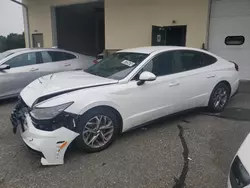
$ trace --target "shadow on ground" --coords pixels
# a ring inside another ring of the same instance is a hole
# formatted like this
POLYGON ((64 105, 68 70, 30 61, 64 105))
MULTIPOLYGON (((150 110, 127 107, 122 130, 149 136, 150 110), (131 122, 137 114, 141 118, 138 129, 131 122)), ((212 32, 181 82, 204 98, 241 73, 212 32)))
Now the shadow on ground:
POLYGON ((5 99, 0 100, 0 106, 9 104, 16 103, 18 100, 18 98, 16 97, 13 98, 5 99))

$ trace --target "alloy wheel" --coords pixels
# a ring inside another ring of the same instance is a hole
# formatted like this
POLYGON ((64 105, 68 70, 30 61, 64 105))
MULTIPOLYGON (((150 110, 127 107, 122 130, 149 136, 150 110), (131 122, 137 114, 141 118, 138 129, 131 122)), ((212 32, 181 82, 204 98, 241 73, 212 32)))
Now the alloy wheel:
POLYGON ((83 135, 82 133, 83 140, 85 144, 92 148, 98 148, 103 146, 109 142, 113 135, 114 131, 114 126, 112 120, 108 117, 104 115, 99 115, 90 119, 86 124, 83 130, 83 135))
POLYGON ((215 93, 214 96, 213 101, 215 108, 224 108, 225 104, 226 105, 228 98, 228 93, 226 89, 227 88, 218 88, 215 93))

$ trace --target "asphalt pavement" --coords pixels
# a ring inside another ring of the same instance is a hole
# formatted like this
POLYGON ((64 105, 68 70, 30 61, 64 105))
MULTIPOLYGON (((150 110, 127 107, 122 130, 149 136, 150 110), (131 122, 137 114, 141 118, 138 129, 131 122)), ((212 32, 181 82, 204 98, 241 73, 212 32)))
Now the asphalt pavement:
POLYGON ((247 117, 250 109, 250 93, 243 91, 232 99, 224 113, 220 114, 210 114, 201 109, 196 110, 180 115, 165 119, 150 125, 125 133, 109 148, 99 153, 89 154, 79 151, 72 147, 67 153, 64 165, 47 167, 41 166, 39 157, 31 153, 24 145, 19 135, 13 135, 12 128, 9 119, 10 114, 15 104, 16 99, 0 101, 0 188, 7 188, 108 188, 179 188, 183 187, 198 188, 211 188, 226 187, 228 171, 231 161, 245 137, 250 131, 250 121, 247 117), (235 113, 241 114, 240 118, 234 116, 235 113), (241 112, 246 113, 243 116, 241 112))

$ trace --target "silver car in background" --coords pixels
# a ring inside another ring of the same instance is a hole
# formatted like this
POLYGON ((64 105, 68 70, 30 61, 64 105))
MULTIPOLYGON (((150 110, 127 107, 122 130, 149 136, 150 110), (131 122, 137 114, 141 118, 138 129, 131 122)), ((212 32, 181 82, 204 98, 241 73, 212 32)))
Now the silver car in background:
POLYGON ((20 93, 22 89, 35 79, 48 74, 59 72, 77 70, 85 69, 93 65, 94 57, 88 56, 83 55, 68 51, 53 48, 49 49, 40 48, 34 49, 30 49, 26 48, 24 49, 19 49, 11 50, 1 53, 0 54, 0 99, 2 99, 16 96, 20 93))

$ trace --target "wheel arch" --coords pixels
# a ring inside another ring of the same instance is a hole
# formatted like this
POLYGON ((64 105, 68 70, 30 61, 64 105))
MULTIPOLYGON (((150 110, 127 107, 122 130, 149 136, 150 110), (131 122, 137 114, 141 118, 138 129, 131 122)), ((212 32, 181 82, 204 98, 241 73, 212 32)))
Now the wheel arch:
POLYGON ((230 93, 230 97, 231 95, 232 89, 231 85, 228 81, 224 80, 223 80, 216 84, 217 85, 213 88, 216 88, 219 84, 223 83, 227 85, 229 87, 230 93))
MULTIPOLYGON (((218 108, 218 106, 215 107, 213 103, 213 94, 216 90, 217 87, 221 84, 222 84, 226 85, 229 89, 229 95, 227 100, 230 98, 232 90, 232 88, 229 82, 225 80, 222 80, 216 84, 213 89, 210 95, 209 100, 207 104, 208 109, 212 112, 214 113, 218 113, 222 111, 225 107, 226 103, 225 104, 224 103, 222 107, 218 108)), ((229 101, 225 101, 227 102, 229 101)))
POLYGON ((119 123, 119 133, 121 133, 123 129, 123 118, 117 107, 115 105, 105 104, 101 104, 97 105, 91 105, 84 109, 86 110, 82 111, 81 112, 80 114, 81 116, 90 111, 94 110, 98 108, 104 108, 111 111, 117 116, 119 123))

